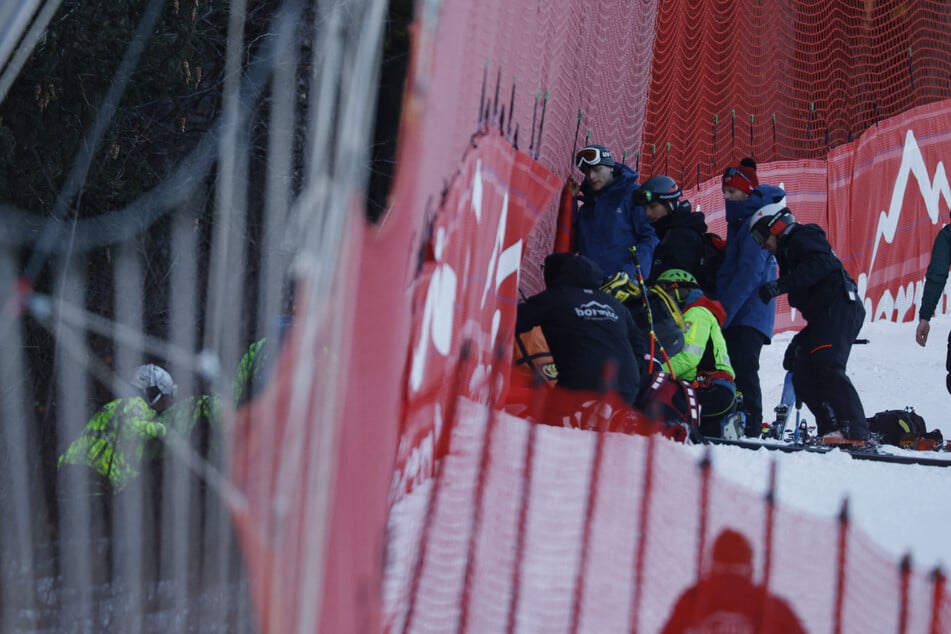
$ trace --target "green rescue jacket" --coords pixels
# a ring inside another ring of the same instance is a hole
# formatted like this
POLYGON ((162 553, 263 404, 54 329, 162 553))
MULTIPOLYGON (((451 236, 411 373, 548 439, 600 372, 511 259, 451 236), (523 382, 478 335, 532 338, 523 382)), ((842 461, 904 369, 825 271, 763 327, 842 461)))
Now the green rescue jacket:
POLYGON ((920 319, 931 320, 944 289, 949 273, 949 267, 951 267, 951 225, 945 225, 938 233, 935 239, 929 264, 925 278, 925 284, 920 305, 919 314, 920 319))

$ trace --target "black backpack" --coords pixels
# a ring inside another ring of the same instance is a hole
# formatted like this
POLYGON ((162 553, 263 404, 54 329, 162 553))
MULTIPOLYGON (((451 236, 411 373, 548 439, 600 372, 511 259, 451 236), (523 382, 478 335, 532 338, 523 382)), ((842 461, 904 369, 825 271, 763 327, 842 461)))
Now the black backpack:
MULTIPOLYGON (((648 292, 648 300, 650 311, 650 316, 640 297, 628 299, 624 304, 630 311, 638 327, 646 334, 653 332, 656 341, 668 357, 672 357, 682 349, 684 344, 685 324, 683 316, 676 302, 662 288, 653 285, 648 292)), ((655 358, 661 359, 661 350, 655 350, 655 358)))
POLYGON ((923 435, 928 433, 925 420, 910 407, 904 409, 886 410, 877 413, 867 419, 869 431, 880 436, 881 443, 897 446, 901 446, 902 438, 909 434, 917 436, 923 435))
POLYGON ((717 274, 725 258, 726 241, 720 235, 710 232, 706 232, 703 236, 703 255, 701 265, 703 280, 698 280, 705 294, 712 299, 716 299, 717 293, 717 274))

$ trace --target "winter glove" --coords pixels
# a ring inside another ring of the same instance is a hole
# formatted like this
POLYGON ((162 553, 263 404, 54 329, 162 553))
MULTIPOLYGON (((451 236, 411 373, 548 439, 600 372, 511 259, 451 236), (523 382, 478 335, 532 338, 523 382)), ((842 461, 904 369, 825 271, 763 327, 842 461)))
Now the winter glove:
POLYGON ((759 287, 758 292, 760 299, 765 303, 769 303, 770 300, 782 293, 778 281, 771 281, 759 287))

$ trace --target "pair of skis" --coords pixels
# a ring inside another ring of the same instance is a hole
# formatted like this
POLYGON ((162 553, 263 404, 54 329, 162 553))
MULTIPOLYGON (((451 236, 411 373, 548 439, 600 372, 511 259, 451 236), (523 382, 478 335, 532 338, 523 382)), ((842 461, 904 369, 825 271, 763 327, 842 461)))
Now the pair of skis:
POLYGON ((735 446, 750 449, 764 449, 789 453, 803 451, 813 453, 827 453, 835 449, 845 452, 855 459, 905 464, 919 464, 929 466, 951 466, 951 452, 944 451, 932 452, 897 450, 903 453, 892 453, 890 447, 843 439, 818 438, 801 415, 802 402, 797 399, 792 383, 792 373, 787 371, 779 404, 774 409, 776 417, 772 424, 764 422, 761 436, 749 438, 736 434, 723 434, 729 437, 705 437, 704 442, 710 444, 735 446))

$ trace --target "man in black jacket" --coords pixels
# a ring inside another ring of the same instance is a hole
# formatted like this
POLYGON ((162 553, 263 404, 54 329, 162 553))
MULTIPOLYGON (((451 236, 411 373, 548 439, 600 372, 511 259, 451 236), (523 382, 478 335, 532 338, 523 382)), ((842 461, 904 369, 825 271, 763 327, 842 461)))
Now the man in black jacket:
POLYGON ((799 310, 807 324, 791 341, 784 358, 784 367, 792 372, 794 389, 816 418, 817 430, 820 435, 839 433, 847 439, 868 440, 868 425, 859 395, 845 372, 853 342, 863 323, 866 312, 858 296, 855 284, 834 252, 822 228, 814 224, 799 225, 783 200, 764 205, 750 217, 750 233, 755 241, 775 255, 780 269, 780 277, 759 287, 759 297, 765 302, 786 292, 790 306, 799 310))
POLYGON ((654 249, 652 264, 648 281, 653 283, 665 270, 678 269, 690 273, 699 283, 702 288, 707 288, 706 272, 704 268, 704 235, 707 229, 704 213, 692 211, 689 201, 681 199, 682 191, 678 184, 668 176, 654 176, 646 181, 633 195, 634 204, 644 206, 646 215, 661 242, 654 249))
POLYGON ((518 306, 516 333, 523 333, 540 324, 558 371, 558 387, 595 392, 616 392, 628 403, 633 405, 641 388, 642 367, 647 350, 646 339, 634 322, 629 310, 613 297, 598 289, 603 275, 597 264, 583 256, 557 252, 544 260, 544 275, 546 290, 529 298, 518 306))

